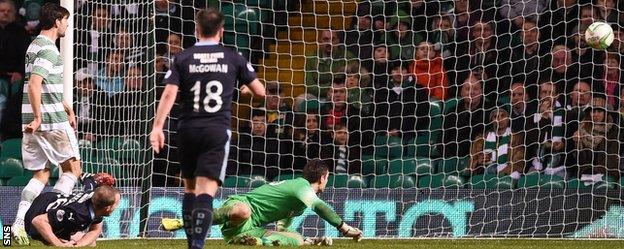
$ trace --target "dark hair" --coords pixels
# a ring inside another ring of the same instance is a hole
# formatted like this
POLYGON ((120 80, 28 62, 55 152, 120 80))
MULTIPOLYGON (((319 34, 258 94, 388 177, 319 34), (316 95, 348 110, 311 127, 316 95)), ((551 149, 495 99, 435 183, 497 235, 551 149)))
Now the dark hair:
POLYGON ((265 110, 260 108, 256 108, 251 111, 251 118, 260 116, 264 117, 266 116, 266 112, 265 110))
POLYGON ((303 177, 311 183, 315 183, 320 181, 321 177, 328 172, 329 168, 328 167, 322 160, 318 159, 312 159, 304 166, 303 171, 303 177))
POLYGON ((197 13, 195 21, 198 26, 199 32, 202 36, 209 37, 215 36, 219 30, 223 27, 224 23, 224 18, 222 13, 217 10, 213 8, 206 8, 208 9, 201 10, 197 13))
POLYGON ((99 209, 104 208, 114 204, 115 203, 116 195, 121 193, 116 189, 115 188, 108 186, 104 185, 95 189, 92 199, 93 207, 99 209))
POLYGON ((42 30, 48 30, 54 27, 56 21, 64 18, 69 17, 70 13, 67 9, 57 4, 53 3, 46 3, 41 10, 39 21, 40 21, 40 26, 42 30))

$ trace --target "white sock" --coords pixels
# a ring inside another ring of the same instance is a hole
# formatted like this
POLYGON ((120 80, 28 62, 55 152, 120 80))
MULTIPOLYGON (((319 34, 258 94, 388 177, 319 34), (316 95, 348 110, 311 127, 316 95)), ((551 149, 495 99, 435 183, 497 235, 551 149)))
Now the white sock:
POLYGON ((35 198, 39 195, 45 186, 45 184, 38 180, 33 177, 24 188, 21 194, 21 199, 19 204, 17 213, 16 218, 14 224, 20 226, 24 226, 24 218, 26 213, 30 207, 35 198))
POLYGON ((54 189, 58 191, 64 195, 70 195, 74 187, 77 182, 77 177, 70 173, 63 173, 57 182, 54 187, 54 189))

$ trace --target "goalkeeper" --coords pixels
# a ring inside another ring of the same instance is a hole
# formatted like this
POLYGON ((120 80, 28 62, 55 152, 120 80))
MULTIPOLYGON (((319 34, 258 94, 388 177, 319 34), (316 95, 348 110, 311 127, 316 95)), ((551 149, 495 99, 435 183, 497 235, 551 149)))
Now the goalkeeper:
MULTIPOLYGON (((318 198, 317 194, 323 192, 327 183, 329 173, 328 168, 320 159, 310 160, 303 170, 303 177, 295 179, 269 183, 245 194, 229 196, 226 202, 218 209, 214 211, 213 216, 214 224, 222 224, 221 231, 225 240, 230 244, 295 246, 304 245, 332 245, 331 238, 324 237, 318 238, 304 238, 298 233, 288 230, 289 225, 294 217, 302 214, 308 206, 321 217, 339 230, 343 236, 361 239, 362 235, 361 231, 348 225, 324 202, 318 198), (277 221, 277 231, 272 231, 264 228, 265 225, 277 221)), ((182 221, 178 219, 163 219, 162 223, 164 230, 174 230, 182 228, 182 221)))

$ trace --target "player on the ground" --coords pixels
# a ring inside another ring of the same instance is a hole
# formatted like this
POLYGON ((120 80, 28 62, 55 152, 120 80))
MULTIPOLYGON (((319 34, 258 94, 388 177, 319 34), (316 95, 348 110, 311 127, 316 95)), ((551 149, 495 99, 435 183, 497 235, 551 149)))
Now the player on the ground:
MULTIPOLYGON (((343 222, 339 216, 324 202, 316 194, 323 192, 327 183, 329 173, 328 168, 320 159, 313 159, 303 168, 303 178, 275 182, 264 185, 246 194, 229 196, 223 206, 214 211, 213 216, 214 224, 222 224, 221 231, 225 240, 231 244, 296 246, 303 245, 332 245, 332 238, 325 237, 304 239, 301 235, 288 229, 293 218, 302 214, 305 209, 309 207, 321 217, 339 230, 345 237, 352 237, 358 240, 362 238, 362 233, 359 229, 354 228, 343 222), (265 225, 277 221, 277 231, 266 230, 265 225)), ((162 223, 165 230, 173 230, 181 228, 181 221, 177 219, 163 219, 162 223)))
POLYGON ((163 124, 173 105, 179 90, 181 110, 181 120, 178 126, 178 137, 181 168, 185 189, 182 206, 183 221, 189 248, 203 248, 205 239, 212 223, 212 209, 213 197, 224 179, 226 163, 228 158, 230 136, 232 96, 238 82, 241 86, 241 92, 246 93, 251 92, 260 97, 266 96, 264 86, 259 81, 251 64, 239 54, 219 44, 223 32, 224 16, 212 7, 196 13, 196 33, 199 41, 193 46, 176 55, 170 70, 165 75, 166 86, 159 104, 150 138, 151 146, 157 154, 164 145, 163 124))
POLYGON ((42 241, 45 245, 68 247, 95 246, 96 240, 101 234, 103 225, 102 222, 104 216, 109 216, 115 209, 119 203, 121 197, 119 191, 112 187, 103 185, 92 191, 74 193, 68 196, 62 194, 57 192, 47 192, 43 193, 35 199, 26 214, 26 218, 25 227, 28 234, 34 239, 42 241), (87 229, 87 233, 81 233, 87 229))
POLYGON ((79 152, 74 130, 76 123, 76 119, 70 104, 62 100, 63 90, 63 62, 55 43, 58 38, 64 36, 68 25, 69 11, 57 4, 47 3, 41 8, 40 19, 41 34, 32 41, 26 52, 25 79, 27 83, 24 87, 28 91, 22 102, 22 124, 23 128, 22 153, 24 168, 34 172, 34 176, 23 189, 15 221, 12 227, 13 236, 18 244, 29 244, 28 238, 24 229, 24 217, 32 202, 41 192, 47 182, 50 175, 50 164, 60 165, 63 172, 53 189, 66 195, 70 194, 81 173, 79 152))

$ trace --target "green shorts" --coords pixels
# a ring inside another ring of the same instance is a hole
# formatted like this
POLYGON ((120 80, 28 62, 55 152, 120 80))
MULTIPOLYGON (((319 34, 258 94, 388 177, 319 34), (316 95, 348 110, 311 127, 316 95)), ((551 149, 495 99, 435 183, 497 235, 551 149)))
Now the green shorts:
MULTIPOLYGON (((226 242, 230 243, 235 237, 244 235, 248 235, 253 237, 260 238, 266 234, 267 230, 262 225, 255 221, 253 211, 251 217, 242 223, 235 226, 231 226, 227 221, 221 228, 221 232, 226 242)), ((250 204, 245 197, 241 196, 231 196, 223 203, 222 207, 228 207, 230 208, 240 203, 247 205, 251 209, 250 204)))

